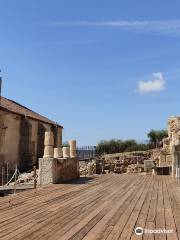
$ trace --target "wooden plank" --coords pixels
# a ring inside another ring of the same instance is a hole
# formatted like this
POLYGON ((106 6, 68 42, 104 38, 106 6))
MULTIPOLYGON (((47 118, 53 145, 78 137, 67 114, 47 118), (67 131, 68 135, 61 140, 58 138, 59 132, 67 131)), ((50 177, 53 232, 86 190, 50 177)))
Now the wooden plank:
MULTIPOLYGON (((164 202, 163 190, 162 181, 163 180, 162 177, 158 176, 157 177, 158 182, 157 195, 157 207, 156 212, 155 225, 155 229, 158 230, 158 229, 162 230, 166 229, 165 221, 165 217, 164 202)), ((164 233, 156 233, 155 236, 155 240, 166 240, 166 234, 164 233)))
POLYGON ((126 236, 130 238, 133 232, 135 223, 140 210, 145 198, 146 192, 151 183, 151 177, 147 176, 146 175, 146 180, 142 182, 141 186, 136 188, 136 195, 130 203, 128 208, 124 210, 123 214, 120 216, 119 220, 113 229, 111 233, 107 238, 108 240, 113 239, 113 240, 122 239, 126 238, 126 236))
MULTIPOLYGON (((91 226, 95 226, 110 210, 112 206, 112 201, 116 201, 115 200, 116 197, 117 200, 117 197, 118 191, 121 196, 122 200, 123 201, 127 196, 125 195, 131 194, 131 192, 130 190, 127 194, 127 187, 123 189, 126 192, 124 196, 124 192, 119 191, 120 190, 116 187, 113 195, 115 195, 115 198, 113 198, 112 196, 108 195, 108 200, 103 212, 101 216, 101 218, 99 218, 98 211, 95 211, 95 217, 94 214, 92 219, 89 219, 89 216, 87 216, 88 221, 83 221, 85 220, 84 218, 68 232, 64 235, 62 237, 63 240, 66 239, 70 238, 75 239, 81 238, 83 236, 93 227, 91 226), (94 224, 95 222, 96 224, 94 224)), ((59 232, 57 232, 53 237, 53 239, 59 239, 59 232)), ((129 184, 130 183, 126 184, 129 185, 129 184)), ((118 185, 120 186, 119 183, 118 185)), ((114 189, 113 187, 112 189, 114 189)), ((133 189, 132 190, 133 192, 133 189)))
POLYGON ((84 238, 84 240, 88 240, 100 238, 102 239, 98 234, 103 232, 106 228, 106 225, 107 227, 109 221, 111 221, 111 220, 120 208, 120 207, 124 205, 124 204, 127 200, 130 195, 133 194, 134 191, 136 191, 136 187, 133 187, 129 189, 124 196, 120 198, 118 202, 113 204, 111 203, 110 209, 107 213, 97 224, 94 228, 90 230, 84 238))
POLYGON ((166 179, 167 193, 168 191, 170 206, 171 204, 171 209, 173 216, 174 221, 176 229, 176 230, 175 234, 176 232, 177 239, 180 239, 180 204, 179 206, 180 202, 180 194, 176 193, 177 189, 176 191, 176 186, 175 181, 169 178, 170 179, 166 179))
POLYGON ((173 232, 166 235, 167 239, 168 240, 177 240, 178 238, 176 231, 176 227, 174 218, 170 202, 170 197, 168 193, 166 182, 169 178, 170 177, 165 177, 167 178, 163 179, 163 187, 164 203, 165 217, 165 221, 166 229, 169 230, 173 230, 173 232))
MULTIPOLYGON (((145 229, 150 229, 154 230, 155 228, 155 219, 156 215, 157 199, 157 193, 158 185, 156 176, 153 177, 154 183, 154 188, 153 186, 152 196, 149 209, 148 214, 145 225, 145 229)), ((154 240, 155 237, 154 234, 149 234, 147 233, 143 235, 143 240, 148 240, 146 239, 154 240)))
MULTIPOLYGON (((47 214, 45 219, 41 219, 41 222, 38 223, 37 226, 34 227, 34 231, 38 230, 39 228, 39 226, 40 228, 42 224, 42 228, 44 226, 46 226, 46 222, 49 223, 47 222, 51 221, 50 215, 49 217, 47 214)), ((57 215, 53 213, 51 214, 52 216, 52 220, 53 220, 57 217, 58 219, 59 216, 55 216, 57 215)), ((75 202, 77 200, 73 198, 75 202)), ((28 232, 26 229, 26 234, 28 232)), ((32 232, 31 228, 30 231, 32 232)), ((23 233, 23 228, 22 231, 23 233)), ((98 185, 99 187, 99 184, 98 185)), ((61 215, 61 212, 60 213, 61 215)))
POLYGON ((106 240, 111 240, 115 239, 126 240, 150 239, 171 240, 178 240, 180 233, 180 192, 177 191, 178 184, 168 176, 158 176, 131 174, 113 175, 115 174, 108 174, 97 177, 91 179, 91 181, 68 184, 53 185, 34 191, 23 192, 13 196, 13 201, 14 205, 9 206, 10 196, 0 199, 0 239, 5 240, 31 240, 35 239, 46 240, 64 240, 68 239, 73 240, 106 240), (174 230, 173 234, 169 235, 158 234, 146 234, 141 237, 135 235, 132 230, 137 226, 149 229, 165 228, 174 230))
MULTIPOLYGON (((152 194, 154 186, 154 181, 152 181, 148 189, 148 192, 147 192, 145 200, 142 207, 139 215, 134 227, 134 229, 135 231, 135 228, 140 227, 144 229, 145 227, 145 225, 147 218, 150 206, 151 198, 152 198, 152 194)), ((143 235, 136 235, 134 231, 133 230, 133 233, 131 237, 131 240, 141 240, 143 239, 143 235)))
MULTIPOLYGON (((71 214, 70 213, 70 217, 68 218, 65 216, 66 219, 63 222, 61 221, 56 222, 56 226, 60 229, 62 229, 58 231, 59 236, 60 235, 62 235, 69 231, 73 226, 77 224, 93 210, 93 208, 96 208, 101 205, 101 201, 105 201, 109 199, 107 198, 112 198, 114 194, 111 190, 111 194, 110 195, 108 190, 108 193, 106 188, 105 190, 101 191, 99 196, 100 196, 99 200, 95 199, 94 203, 89 207, 88 205, 83 208, 80 209, 78 213, 79 214, 75 216, 71 214)), ((47 238, 51 236, 51 230, 52 232, 54 228, 52 227, 46 236, 47 238)), ((125 184, 121 184, 121 186, 120 184, 121 190, 125 184)), ((39 232, 38 230, 38 236, 36 233, 36 237, 40 237, 39 232)), ((119 182, 117 182, 118 186, 117 187, 119 186, 119 182)), ((43 232, 43 237, 44 235, 44 230, 43 232)), ((40 233, 41 235, 41 230, 40 233)), ((123 183, 123 181, 121 182, 123 183)), ((111 186, 110 187, 111 189, 111 186)))

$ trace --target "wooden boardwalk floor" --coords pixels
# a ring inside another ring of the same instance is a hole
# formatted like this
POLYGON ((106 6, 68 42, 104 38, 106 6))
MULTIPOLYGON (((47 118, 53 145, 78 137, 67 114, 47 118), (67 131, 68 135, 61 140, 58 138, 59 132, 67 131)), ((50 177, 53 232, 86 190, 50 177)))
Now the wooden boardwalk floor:
POLYGON ((124 174, 120 175, 108 174, 96 177, 83 179, 67 184, 52 185, 36 190, 30 190, 11 196, 0 198, 0 240, 13 240, 20 239, 25 240, 29 239, 44 240, 81 240, 104 240, 119 239, 126 240, 150 239, 175 240, 180 239, 180 185, 169 176, 156 176, 146 175, 124 174), (139 236, 134 233, 135 227, 140 227, 151 230, 158 229, 172 230, 172 233, 155 233, 145 233, 139 236))

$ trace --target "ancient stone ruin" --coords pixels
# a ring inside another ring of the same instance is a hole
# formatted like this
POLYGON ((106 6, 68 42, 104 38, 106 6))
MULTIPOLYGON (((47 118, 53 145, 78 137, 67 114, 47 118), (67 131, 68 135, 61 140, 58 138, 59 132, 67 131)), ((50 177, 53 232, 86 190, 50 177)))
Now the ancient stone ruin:
POLYGON ((69 141, 69 146, 71 147, 63 147, 62 149, 62 144, 60 141, 58 147, 54 148, 53 149, 54 144, 54 140, 53 133, 49 131, 45 133, 45 138, 44 145, 45 143, 44 152, 44 157, 39 159, 39 183, 40 185, 44 185, 52 183, 60 183, 64 181, 75 179, 79 177, 79 163, 76 154, 76 141, 74 140, 69 141))
POLYGON ((166 162, 172 166, 172 176, 180 177, 180 117, 178 116, 174 117, 170 117, 168 120, 168 138, 163 139, 163 145, 162 156, 161 155, 160 161, 162 162, 166 162), (164 155, 166 156, 165 159, 163 158, 162 157, 164 155))

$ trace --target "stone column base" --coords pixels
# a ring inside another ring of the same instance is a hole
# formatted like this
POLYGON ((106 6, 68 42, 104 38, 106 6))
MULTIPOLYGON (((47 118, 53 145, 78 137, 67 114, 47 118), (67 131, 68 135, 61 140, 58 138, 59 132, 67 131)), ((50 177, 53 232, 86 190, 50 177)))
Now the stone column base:
POLYGON ((41 185, 45 185, 49 184, 57 182, 56 181, 56 160, 53 158, 40 158, 39 161, 39 184, 41 185))
POLYGON ((60 183, 71 180, 76 179, 79 177, 79 162, 77 158, 40 158, 39 161, 39 184, 41 185, 45 185, 55 183, 60 183))

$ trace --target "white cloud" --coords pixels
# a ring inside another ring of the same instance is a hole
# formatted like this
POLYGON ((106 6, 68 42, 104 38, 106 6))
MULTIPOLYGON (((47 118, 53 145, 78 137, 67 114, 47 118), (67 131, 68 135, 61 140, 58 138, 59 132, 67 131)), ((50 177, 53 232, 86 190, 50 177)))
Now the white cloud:
POLYGON ((180 34, 180 19, 176 19, 178 20, 174 20, 148 21, 125 21, 121 20, 113 21, 83 21, 63 22, 53 22, 54 25, 63 26, 70 26, 99 27, 114 27, 124 29, 138 30, 150 32, 164 33, 168 34, 172 34, 172 33, 176 34, 180 34))
POLYGON ((160 72, 156 73, 154 73, 153 76, 153 80, 145 81, 140 81, 138 85, 138 91, 141 93, 155 92, 164 90, 165 88, 165 81, 162 73, 160 72))

